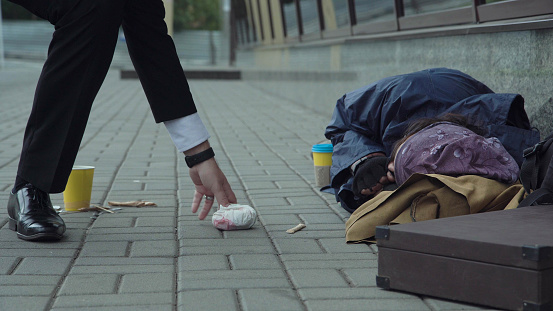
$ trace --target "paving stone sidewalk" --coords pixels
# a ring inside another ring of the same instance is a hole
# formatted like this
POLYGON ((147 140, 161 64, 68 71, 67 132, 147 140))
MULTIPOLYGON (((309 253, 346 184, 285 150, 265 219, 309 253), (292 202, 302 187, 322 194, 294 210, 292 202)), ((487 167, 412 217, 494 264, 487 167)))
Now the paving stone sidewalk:
MULTIPOLYGON (((41 64, 7 62, 7 68, 0 70, 0 254, 0 310, 365 310, 481 310, 477 307, 378 289, 375 284, 377 251, 375 246, 345 244, 344 226, 349 214, 336 203, 332 195, 321 193, 315 185, 310 149, 313 144, 324 140, 323 133, 331 115, 318 115, 298 105, 264 93, 241 81, 192 80, 190 85, 201 115, 212 136, 210 140, 219 162, 241 203, 253 206, 258 211, 258 221, 251 230, 221 232, 212 226, 210 218, 200 222, 190 209, 193 190, 183 156, 176 151, 163 125, 155 124, 138 80, 120 80, 118 71, 111 71, 95 102, 76 164, 96 166, 91 203, 106 205, 108 201, 147 200, 157 203, 157 207, 126 207, 114 214, 63 213, 68 229, 64 239, 56 243, 36 243, 19 240, 8 227, 5 207, 15 173, 24 130, 41 64), (305 222, 305 229, 292 235, 284 231, 305 222)), ((53 194, 53 204, 63 206, 62 194, 53 194)))

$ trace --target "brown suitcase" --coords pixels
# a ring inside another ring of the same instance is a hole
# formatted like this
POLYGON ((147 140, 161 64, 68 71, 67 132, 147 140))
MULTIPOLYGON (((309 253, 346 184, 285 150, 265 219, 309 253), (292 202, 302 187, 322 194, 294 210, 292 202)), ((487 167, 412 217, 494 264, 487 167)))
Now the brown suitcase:
POLYGON ((546 205, 446 218, 391 226, 379 226, 376 230, 376 237, 378 248, 378 274, 376 278, 378 287, 409 292, 508 310, 553 310, 553 206, 546 205))

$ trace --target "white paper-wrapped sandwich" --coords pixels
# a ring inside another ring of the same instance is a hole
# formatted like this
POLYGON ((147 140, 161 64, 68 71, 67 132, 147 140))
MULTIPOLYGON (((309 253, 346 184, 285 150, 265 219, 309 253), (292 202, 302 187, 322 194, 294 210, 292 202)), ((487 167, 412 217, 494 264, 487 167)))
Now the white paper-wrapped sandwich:
POLYGON ((249 229, 255 224, 257 216, 255 209, 248 205, 236 204, 231 204, 226 207, 220 205, 218 210, 214 213, 212 217, 212 223, 214 227, 220 230, 238 230, 249 229))

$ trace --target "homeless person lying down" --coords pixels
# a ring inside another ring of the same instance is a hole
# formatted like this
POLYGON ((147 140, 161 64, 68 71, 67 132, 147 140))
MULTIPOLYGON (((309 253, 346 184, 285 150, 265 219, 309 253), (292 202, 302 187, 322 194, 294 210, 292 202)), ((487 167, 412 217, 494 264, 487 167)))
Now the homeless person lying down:
POLYGON ((524 190, 521 184, 517 183, 520 169, 515 160, 496 137, 484 137, 486 131, 470 123, 465 116, 454 114, 447 114, 440 117, 418 119, 410 124, 403 138, 395 143, 387 166, 389 170, 386 179, 400 186, 393 191, 376 192, 374 197, 356 209, 346 223, 346 239, 348 243, 371 242, 377 226, 427 220, 504 209, 516 208, 524 194, 524 190))
MULTIPOLYGON (((485 138, 493 138, 494 143, 501 145, 515 162, 518 169, 523 162, 523 150, 539 142, 539 132, 532 130, 524 106, 524 99, 520 94, 495 93, 485 85, 464 73, 459 71, 445 68, 435 68, 412 73, 385 78, 346 94, 338 100, 331 120, 324 134, 333 143, 333 152, 331 172, 331 184, 321 190, 333 193, 344 209, 352 212, 382 190, 392 190, 398 187, 394 177, 388 170, 388 162, 393 150, 394 143, 402 139, 409 124, 418 119, 440 117, 448 114, 465 116, 469 122, 482 128, 483 132, 476 133, 485 138)), ((515 174, 512 170, 505 174, 515 174)))

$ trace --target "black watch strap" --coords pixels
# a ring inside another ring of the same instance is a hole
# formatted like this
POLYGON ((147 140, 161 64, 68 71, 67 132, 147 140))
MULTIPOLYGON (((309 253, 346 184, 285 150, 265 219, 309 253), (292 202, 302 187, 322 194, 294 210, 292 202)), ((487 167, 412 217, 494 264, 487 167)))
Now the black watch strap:
POLYGON ((196 154, 189 156, 185 156, 185 160, 188 167, 191 168, 196 165, 209 159, 213 158, 216 155, 211 147, 210 148, 196 154))

